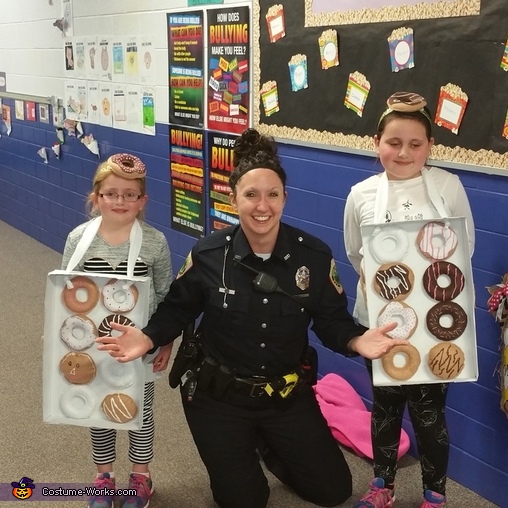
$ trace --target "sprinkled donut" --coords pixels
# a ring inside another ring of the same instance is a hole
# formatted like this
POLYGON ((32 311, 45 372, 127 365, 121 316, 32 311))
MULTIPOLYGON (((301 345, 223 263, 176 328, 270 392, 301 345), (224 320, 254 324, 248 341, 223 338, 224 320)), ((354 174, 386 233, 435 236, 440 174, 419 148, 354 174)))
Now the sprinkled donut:
POLYGON ((60 370, 67 381, 73 384, 86 384, 91 382, 95 378, 96 372, 96 368, 95 363, 91 357, 85 353, 76 353, 72 352, 67 354, 60 360, 60 370))
POLYGON ((102 402, 101 407, 106 417, 113 422, 121 423, 125 423, 135 418, 138 410, 135 402, 129 395, 122 393, 113 393, 105 396, 102 402))
POLYGON ((397 327, 393 330, 387 333, 387 335, 394 339, 407 339, 412 336, 417 326, 417 315, 413 308, 402 302, 392 301, 385 306, 381 311, 378 317, 377 324, 379 326, 384 326, 395 321, 397 323, 397 327))
POLYGON ((449 262, 443 261, 438 261, 431 264, 425 271, 422 279, 424 288, 428 295, 435 300, 442 301, 447 301, 452 300, 460 294, 464 288, 465 282, 464 276, 460 269, 455 265, 449 262), (447 282, 446 286, 441 285, 445 282, 447 282))
POLYGON ((410 344, 406 344, 404 345, 394 346, 388 353, 381 358, 383 368, 388 376, 396 380, 406 380, 412 377, 417 371, 421 361, 419 352, 415 347, 410 344), (400 366, 395 365, 395 355, 404 357, 404 365, 400 366))
POLYGON ((137 157, 133 155, 125 153, 116 154, 108 158, 108 164, 115 164, 125 173, 134 173, 143 174, 146 172, 146 168, 143 162, 137 157))
POLYGON ((110 311, 114 313, 125 313, 131 311, 136 305, 138 297, 138 291, 134 283, 126 280, 114 279, 110 279, 104 286, 102 290, 102 301, 105 307, 110 311))
POLYGON ((449 258, 455 251, 458 244, 458 240, 456 234, 449 226, 442 222, 434 221, 426 224, 418 233, 416 242, 419 249, 426 258, 433 260, 443 260, 449 258))
POLYGON ((392 263, 390 264, 382 264, 375 274, 374 283, 374 289, 378 294, 387 300, 402 300, 411 292, 414 280, 414 275, 411 269, 403 263, 392 263))
POLYGON ((82 276, 76 276, 67 281, 62 293, 63 302, 70 311, 77 314, 86 314, 95 307, 99 299, 99 289, 93 280, 88 277, 82 276))
POLYGON ((453 302, 439 302, 430 309, 426 317, 427 327, 430 333, 440 340, 445 341, 455 340, 463 334, 466 328, 468 320, 467 315, 461 306, 453 302), (445 316, 450 316, 452 321, 451 325, 447 327, 441 324, 441 318, 445 316))
POLYGON ((447 380, 457 377, 463 369, 465 364, 464 353, 458 346, 452 343, 440 343, 429 350, 428 357, 428 364, 430 369, 434 375, 442 379, 447 380))
POLYGON ((122 325, 135 327, 135 325, 130 319, 125 316, 121 314, 112 314, 105 317, 100 324, 98 328, 98 333, 99 337, 109 336, 113 333, 115 333, 111 326, 111 323, 114 323, 122 325))
POLYGON ((64 392, 60 399, 60 408, 62 412, 66 417, 78 420, 79 419, 87 419, 92 415, 96 407, 97 403, 96 395, 91 388, 85 385, 74 385, 64 392))
POLYGON ((79 315, 74 315, 65 319, 60 330, 60 336, 63 342, 71 349, 77 351, 85 350, 93 345, 97 336, 97 330, 92 320, 85 316, 79 315))
POLYGON ((382 227, 376 227, 373 232, 369 247, 371 253, 374 259, 380 264, 384 263, 401 261, 407 254, 409 246, 409 242, 407 234, 401 227, 391 225, 382 227))

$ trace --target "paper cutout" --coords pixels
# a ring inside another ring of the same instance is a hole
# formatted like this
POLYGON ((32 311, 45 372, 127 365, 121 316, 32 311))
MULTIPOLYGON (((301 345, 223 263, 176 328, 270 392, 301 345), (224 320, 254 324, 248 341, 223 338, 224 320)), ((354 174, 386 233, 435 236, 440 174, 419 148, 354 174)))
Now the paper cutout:
POLYGON ((319 48, 321 59, 321 67, 325 70, 339 65, 338 38, 337 31, 333 29, 328 29, 330 30, 323 31, 318 40, 319 48))
POLYGON ((270 7, 267 12, 266 17, 265 15, 268 29, 269 37, 270 42, 273 43, 282 38, 286 36, 285 29, 285 22, 283 5, 277 4, 270 7))
POLYGON ((6 134, 9 136, 11 132, 12 128, 11 119, 11 110, 10 106, 3 104, 2 105, 2 119, 5 125, 6 129, 6 134))
POLYGON ((72 119, 66 118, 64 122, 64 127, 67 131, 68 135, 72 137, 76 137, 76 126, 77 122, 76 121, 72 119))
POLYGON ((60 143, 54 143, 52 147, 52 149, 55 154, 57 159, 61 158, 60 157, 60 151, 61 147, 60 143))
POLYGON ((508 111, 507 111, 504 123, 503 132, 503 138, 504 136, 507 140, 508 138, 508 111))
POLYGON ((39 121, 43 123, 49 123, 49 106, 45 104, 40 104, 39 103, 38 108, 39 121))
POLYGON ((28 121, 36 121, 35 102, 29 101, 27 101, 26 103, 25 101, 26 119, 28 121))
POLYGON ((53 26, 58 28, 61 32, 62 37, 63 36, 65 35, 65 31, 64 22, 65 24, 64 18, 59 18, 61 19, 57 19, 53 22, 53 26))
POLYGON ((260 93, 265 113, 267 117, 279 111, 278 90, 276 81, 267 81, 261 88, 260 93))
POLYGON ((307 56, 302 54, 292 55, 291 59, 288 63, 291 81, 291 87, 294 92, 308 88, 307 60, 307 56))
POLYGON ((402 27, 392 31, 392 32, 388 39, 392 72, 397 72, 404 69, 414 68, 414 42, 413 29, 402 27))
POLYGON ((505 44, 504 52, 503 55, 502 60, 500 65, 501 67, 504 71, 508 71, 508 39, 505 44))
POLYGON ((369 94, 371 85, 364 75, 356 71, 354 73, 350 73, 344 103, 346 107, 356 112, 358 116, 362 117, 365 104, 369 94))
POLYGON ((84 133, 81 123, 82 122, 77 122, 76 125, 76 130, 78 134, 77 137, 80 138, 84 133))
POLYGON ((435 119, 438 126, 446 128, 455 134, 457 134, 467 105, 468 99, 467 94, 463 92, 459 86, 449 83, 446 85, 441 87, 435 119))
POLYGON ((43 147, 39 149, 37 153, 43 160, 45 164, 48 164, 48 159, 46 149, 47 148, 43 147))
POLYGON ((84 136, 81 140, 81 142, 95 155, 100 156, 99 151, 99 147, 97 142, 94 138, 92 134, 88 134, 90 135, 84 136))
POLYGON ((18 120, 24 120, 24 102, 20 100, 15 100, 15 118, 18 120))

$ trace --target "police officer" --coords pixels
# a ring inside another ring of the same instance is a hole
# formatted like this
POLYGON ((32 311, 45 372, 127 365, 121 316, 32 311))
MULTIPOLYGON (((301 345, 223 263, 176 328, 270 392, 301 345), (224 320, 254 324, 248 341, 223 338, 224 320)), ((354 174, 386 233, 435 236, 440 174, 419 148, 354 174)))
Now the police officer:
POLYGON ((261 467, 257 449, 269 450, 267 464, 277 476, 303 498, 320 506, 335 506, 347 500, 353 491, 350 470, 321 413, 312 388, 304 379, 301 359, 307 349, 309 325, 326 347, 346 355, 360 354, 368 358, 379 358, 392 347, 406 342, 391 339, 385 335, 395 324, 367 331, 356 324, 347 309, 347 302, 330 248, 317 238, 280 221, 286 198, 286 175, 278 158, 274 141, 249 128, 235 142, 235 168, 230 177, 231 202, 239 216, 240 225, 218 231, 196 243, 165 298, 143 331, 130 327, 115 326, 123 335, 98 339, 100 349, 106 350, 121 362, 129 361, 179 336, 182 330, 201 315, 199 330, 202 360, 191 377, 197 376, 197 390, 193 393, 182 387, 184 411, 197 448, 209 474, 214 499, 221 508, 265 508, 269 495, 269 488, 261 467))

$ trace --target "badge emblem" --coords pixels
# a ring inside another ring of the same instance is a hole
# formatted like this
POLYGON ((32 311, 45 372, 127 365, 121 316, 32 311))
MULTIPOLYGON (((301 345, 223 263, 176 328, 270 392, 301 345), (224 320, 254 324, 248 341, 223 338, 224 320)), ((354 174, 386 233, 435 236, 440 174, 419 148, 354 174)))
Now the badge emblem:
POLYGON ((192 256, 192 250, 188 255, 179 271, 177 275, 177 279, 184 275, 187 271, 191 269, 193 265, 192 256))
POLYGON ((339 294, 343 294, 343 288, 341 284, 336 266, 334 259, 332 259, 330 269, 329 276, 332 283, 339 294))
POLYGON ((295 276, 296 285, 301 291, 308 289, 310 284, 310 273, 309 269, 305 266, 303 266, 299 268, 298 269, 295 276))

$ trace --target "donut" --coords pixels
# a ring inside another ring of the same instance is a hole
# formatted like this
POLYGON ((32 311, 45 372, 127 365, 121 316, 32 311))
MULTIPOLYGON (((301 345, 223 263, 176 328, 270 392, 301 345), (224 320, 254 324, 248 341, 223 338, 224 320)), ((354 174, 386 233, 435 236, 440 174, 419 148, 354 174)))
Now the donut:
POLYGON ((62 412, 66 417, 74 419, 88 419, 93 413, 97 404, 96 396, 91 388, 85 385, 74 385, 63 393, 60 399, 60 408, 62 412))
POLYGON ((411 269, 407 266, 401 263, 388 263, 380 266, 375 275, 374 282, 374 289, 378 294, 387 300, 399 300, 403 299, 411 292, 414 280, 414 275, 411 269))
POLYGON ((461 306, 453 302, 439 302, 431 308, 427 314, 426 319, 427 327, 430 333, 440 340, 445 341, 449 341, 454 340, 461 336, 465 330, 468 322, 467 315, 461 306), (446 327, 441 324, 441 318, 444 316, 450 316, 452 321, 450 326, 446 327))
POLYGON ((138 291, 134 283, 126 280, 114 279, 110 279, 104 286, 102 290, 102 301, 106 309, 114 313, 124 313, 128 312, 134 308, 137 302, 138 296, 138 291))
POLYGON ((63 342, 71 349, 77 351, 85 350, 93 345, 97 336, 97 330, 92 320, 85 316, 81 315, 74 315, 65 319, 60 330, 60 336, 63 342))
POLYGON ((67 381, 73 384, 86 384, 91 382, 95 378, 96 372, 96 367, 92 358, 87 353, 76 353, 72 352, 65 355, 60 362, 60 370, 67 381))
POLYGON ((440 343, 430 349, 428 356, 428 364, 430 369, 434 375, 442 379, 447 380, 457 377, 463 369, 465 364, 464 353, 458 346, 452 343, 440 343))
POLYGON ((125 153, 116 154, 108 158, 108 164, 116 164, 123 172, 128 174, 137 173, 138 175, 142 175, 146 172, 146 168, 143 162, 137 157, 133 155, 125 153))
POLYGON ((135 327, 135 325, 130 319, 125 316, 121 314, 112 314, 105 317, 100 324, 98 328, 98 333, 99 337, 109 336, 113 333, 115 333, 111 326, 111 323, 114 323, 122 325, 135 327))
POLYGON ((127 388, 133 384, 135 376, 135 368, 132 362, 121 363, 108 355, 100 364, 99 369, 100 377, 108 384, 116 388, 127 388))
POLYGON ((465 282, 464 276, 460 269, 455 265, 449 262, 443 261, 436 261, 429 266, 425 271, 422 280, 424 288, 428 295, 435 300, 442 301, 448 301, 454 299, 461 293, 464 288, 465 282), (446 285, 441 284, 446 283, 446 285))
POLYGON ((417 349, 410 344, 394 346, 388 353, 381 358, 383 368, 387 375, 396 380, 406 380, 412 377, 416 372, 420 364, 420 355, 417 349), (395 365, 395 355, 404 356, 404 366, 399 366, 395 365))
POLYGON ((396 92, 390 96, 387 100, 387 104, 389 108, 395 111, 408 112, 412 112, 417 111, 422 108, 426 106, 426 100, 420 95, 416 93, 402 91, 400 92, 396 92))
POLYGON ((381 311, 376 322, 378 326, 384 326, 395 321, 397 323, 397 327, 393 330, 387 333, 391 338, 398 339, 407 339, 412 336, 417 326, 417 315, 413 308, 402 302, 392 301, 385 306, 381 311))
POLYGON ((105 396, 101 404, 101 407, 106 417, 113 422, 121 423, 125 423, 135 418, 138 410, 135 402, 130 396, 124 393, 113 393, 105 396))
POLYGON ((458 242, 456 233, 448 226, 444 222, 434 221, 426 224, 418 233, 416 241, 418 247, 423 256, 431 260, 443 260, 449 258, 456 250, 458 242))
POLYGON ((72 312, 76 314, 85 314, 92 310, 96 305, 99 299, 99 289, 93 280, 85 276, 76 276, 67 281, 62 293, 63 304, 72 312))
POLYGON ((371 240, 369 244, 370 252, 374 259, 380 264, 384 263, 401 261, 407 254, 409 246, 409 242, 407 234, 401 227, 390 225, 385 227, 376 227, 373 232, 371 240))

